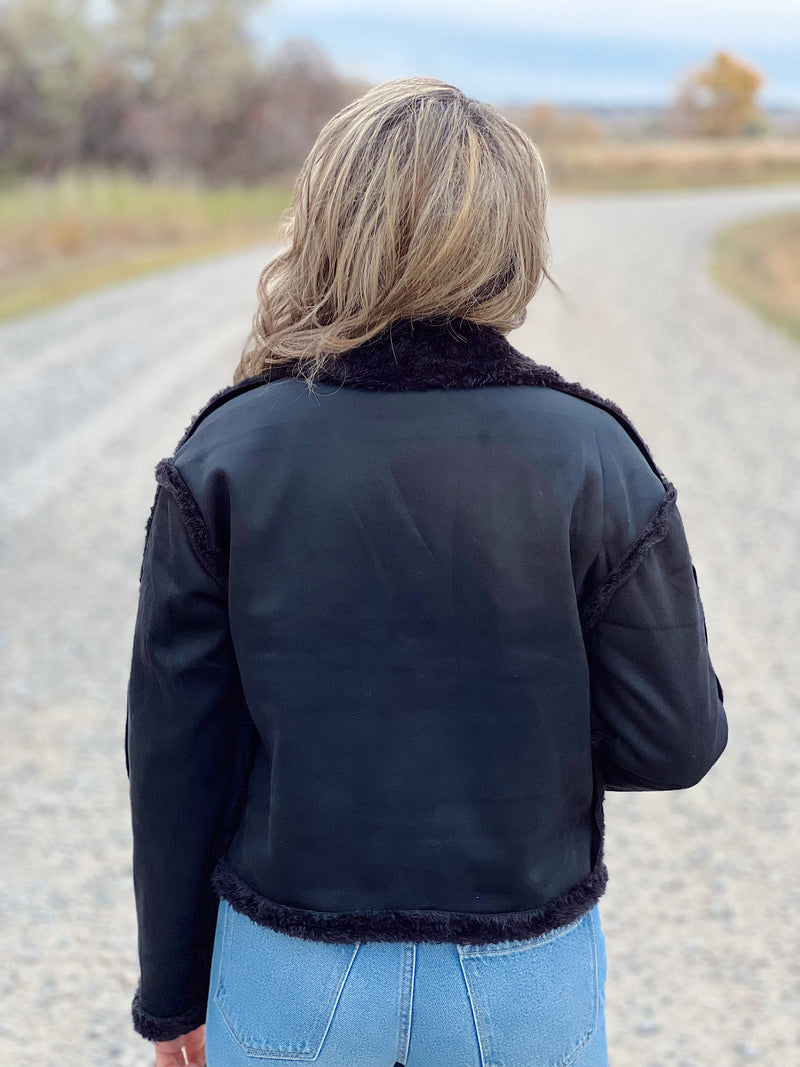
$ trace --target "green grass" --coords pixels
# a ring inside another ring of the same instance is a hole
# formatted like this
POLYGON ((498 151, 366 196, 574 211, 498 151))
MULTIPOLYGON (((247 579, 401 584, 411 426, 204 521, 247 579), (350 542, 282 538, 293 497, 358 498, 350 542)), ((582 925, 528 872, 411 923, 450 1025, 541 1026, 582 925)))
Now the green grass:
POLYGON ((221 253, 237 247, 276 240, 280 216, 291 201, 288 181, 254 188, 233 187, 209 190, 186 182, 149 181, 122 174, 95 171, 65 173, 52 182, 29 181, 0 189, 0 319, 28 313, 96 288, 179 263, 221 253))
POLYGON ((154 232, 171 223, 178 227, 207 224, 226 225, 250 220, 272 225, 288 202, 288 189, 285 183, 255 187, 229 187, 209 190, 195 183, 151 181, 128 174, 102 171, 69 171, 52 181, 31 180, 0 188, 0 228, 59 221, 66 217, 79 219, 88 229, 111 222, 144 224, 154 232))
POLYGON ((719 233, 713 245, 711 267, 714 277, 733 294, 747 302, 766 320, 782 328, 793 340, 800 342, 800 213, 783 213, 745 221, 719 233))

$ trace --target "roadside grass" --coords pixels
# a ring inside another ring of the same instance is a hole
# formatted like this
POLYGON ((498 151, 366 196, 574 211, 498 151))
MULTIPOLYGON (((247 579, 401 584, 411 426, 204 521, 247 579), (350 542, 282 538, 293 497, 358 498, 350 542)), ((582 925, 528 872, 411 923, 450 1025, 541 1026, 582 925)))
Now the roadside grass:
MULTIPOLYGON (((92 170, 73 170, 50 181, 30 180, 0 187, 0 320, 20 316, 114 282, 249 245, 273 242, 277 237, 279 220, 291 197, 291 177, 254 187, 207 188, 185 181, 149 180, 122 173, 92 170)), ((721 141, 651 141, 540 145, 554 194, 671 189, 705 185, 800 181, 800 140, 750 139, 721 141)))
POLYGON ((129 175, 104 172, 68 172, 49 182, 29 180, 0 190, 0 320, 39 310, 46 306, 108 284, 184 262, 252 244, 275 241, 280 217, 290 200, 289 181, 250 188, 205 189, 188 183, 144 180, 129 175))
POLYGON ((671 189, 701 186, 763 183, 800 182, 800 139, 740 139, 708 139, 585 143, 540 146, 550 182, 555 192, 624 191, 671 189))
POLYGON ((794 341, 800 342, 800 212, 778 214, 746 221, 719 232, 713 245, 711 267, 713 276, 732 293, 747 302, 768 321, 782 327, 794 341))

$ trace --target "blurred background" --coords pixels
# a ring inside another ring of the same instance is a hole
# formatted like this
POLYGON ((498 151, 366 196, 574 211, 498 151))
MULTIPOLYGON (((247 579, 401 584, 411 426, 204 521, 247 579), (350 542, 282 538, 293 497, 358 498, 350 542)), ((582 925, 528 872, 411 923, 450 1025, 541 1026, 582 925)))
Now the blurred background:
POLYGON ((544 286, 511 341, 526 354, 618 402, 675 485, 706 608, 712 659, 725 689, 730 747, 702 784, 684 792, 609 795, 606 806, 609 887, 601 905, 609 953, 608 1025, 612 1067, 717 1067, 790 1064, 800 1057, 800 909, 798 693, 800 488, 793 474, 800 437, 800 13, 796 0, 720 0, 523 2, 519 0, 340 0, 0 0, 0 586, 4 608, 0 620, 0 823, 4 865, 0 898, 0 1063, 146 1067, 153 1052, 131 1029, 130 1004, 138 975, 123 741, 127 682, 145 524, 155 490, 154 469, 212 393, 229 384, 250 326, 259 272, 273 251, 296 171, 326 119, 377 81, 415 74, 435 75, 496 106, 531 134, 544 156, 551 189, 552 270, 563 291, 544 286))
MULTIPOLYGON (((491 5, 453 0, 363 1, 337 4, 295 0, 3 0, 0 17, 0 318, 27 312, 108 281, 273 235, 295 173, 326 119, 376 81, 418 73, 432 74, 498 106, 532 136, 541 148, 554 192, 659 188, 800 180, 800 15, 792 0, 766 0, 755 18, 750 5, 719 0, 680 0, 646 7, 630 0, 600 6, 588 0, 542 5, 502 0, 491 5)), ((797 227, 783 237, 797 248, 797 227)), ((742 236, 752 254, 753 233, 742 236)))

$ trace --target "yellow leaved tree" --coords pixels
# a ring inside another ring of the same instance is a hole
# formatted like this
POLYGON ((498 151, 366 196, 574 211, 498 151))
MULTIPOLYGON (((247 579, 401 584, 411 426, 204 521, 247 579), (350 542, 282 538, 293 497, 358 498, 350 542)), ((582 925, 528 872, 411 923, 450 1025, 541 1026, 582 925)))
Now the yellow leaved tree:
POLYGON ((718 52, 708 65, 691 72, 680 85, 672 114, 675 132, 698 136, 717 137, 732 137, 762 132, 766 125, 766 120, 757 103, 757 95, 764 83, 764 77, 754 66, 726 52, 718 52))

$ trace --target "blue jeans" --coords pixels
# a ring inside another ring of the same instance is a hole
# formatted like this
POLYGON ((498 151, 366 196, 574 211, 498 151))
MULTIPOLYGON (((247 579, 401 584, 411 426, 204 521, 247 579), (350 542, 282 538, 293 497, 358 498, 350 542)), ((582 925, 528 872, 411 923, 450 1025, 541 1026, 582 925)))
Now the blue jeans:
POLYGON ((536 938, 483 945, 395 942, 334 943, 309 941, 262 927, 221 901, 218 914, 208 1002, 206 1039, 208 1067, 251 1067, 258 1063, 275 1067, 312 1063, 317 1067, 504 1067, 608 1067, 605 1028, 606 945, 597 906, 576 922, 536 938))

